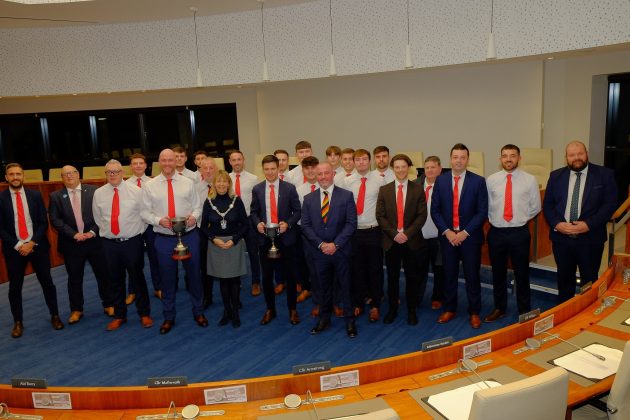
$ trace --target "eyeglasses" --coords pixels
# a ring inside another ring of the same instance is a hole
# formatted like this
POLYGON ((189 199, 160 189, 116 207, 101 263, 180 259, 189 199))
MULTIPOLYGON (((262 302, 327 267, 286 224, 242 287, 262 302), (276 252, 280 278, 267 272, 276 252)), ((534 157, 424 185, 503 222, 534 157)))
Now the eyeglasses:
POLYGON ((79 173, 79 172, 75 170, 73 171, 65 172, 61 174, 64 177, 69 177, 73 175, 75 175, 79 173))
POLYGON ((105 171, 105 174, 111 176, 117 175, 123 172, 121 171, 123 170, 119 170, 115 171, 109 170, 110 171, 105 171))

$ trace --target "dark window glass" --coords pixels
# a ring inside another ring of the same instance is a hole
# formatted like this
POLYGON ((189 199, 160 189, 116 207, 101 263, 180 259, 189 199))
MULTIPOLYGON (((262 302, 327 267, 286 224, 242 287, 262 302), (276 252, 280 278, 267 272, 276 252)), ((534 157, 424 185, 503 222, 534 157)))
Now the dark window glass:
POLYGON ((85 114, 81 115, 62 115, 48 114, 47 118, 49 138, 51 153, 51 160, 54 162, 78 162, 96 159, 99 157, 93 155, 89 115, 85 114))
POLYGON ((24 115, 4 116, 0 117, 0 141, 2 157, 2 161, 6 163, 17 162, 28 168, 40 168, 45 158, 41 132, 40 118, 33 114, 31 115, 24 115))
POLYGON ((220 104, 222 105, 198 106, 189 107, 194 111, 195 133, 194 150, 205 150, 209 155, 217 157, 227 155, 227 151, 239 148, 236 104, 220 104))
POLYGON ((143 110, 142 113, 147 146, 147 154, 152 157, 157 157, 160 151, 166 148, 171 148, 179 145, 188 149, 192 135, 191 134, 190 114, 188 110, 183 109, 179 110, 172 110, 156 109, 154 110, 143 110))
POLYGON ((128 162, 128 158, 132 153, 142 153, 139 123, 139 112, 135 111, 115 112, 99 112, 95 113, 96 128, 98 143, 98 152, 100 157, 104 159, 116 159, 121 161, 125 166, 128 162))

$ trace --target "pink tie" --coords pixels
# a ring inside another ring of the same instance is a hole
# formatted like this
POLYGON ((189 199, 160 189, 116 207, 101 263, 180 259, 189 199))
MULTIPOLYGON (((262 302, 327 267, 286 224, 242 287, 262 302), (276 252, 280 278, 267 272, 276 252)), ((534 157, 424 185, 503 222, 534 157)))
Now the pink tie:
POLYGON ((78 195, 75 189, 71 191, 72 196, 71 204, 77 227, 78 233, 83 233, 84 227, 84 223, 82 218, 81 207, 78 195))

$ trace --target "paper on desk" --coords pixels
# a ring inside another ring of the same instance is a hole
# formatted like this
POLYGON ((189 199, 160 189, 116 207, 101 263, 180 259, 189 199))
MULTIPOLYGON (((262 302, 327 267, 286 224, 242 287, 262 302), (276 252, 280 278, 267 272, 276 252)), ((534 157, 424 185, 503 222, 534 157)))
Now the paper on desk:
MULTIPOLYGON (((473 384, 451 390, 430 396, 427 400, 428 404, 445 417, 450 420, 467 420, 470 413, 470 409, 472 404, 473 395, 475 391, 489 388, 482 382, 478 382, 473 384)), ((485 382, 492 388, 502 386, 498 382, 486 380, 485 382)))
POLYGON ((599 344, 592 344, 583 348, 594 353, 604 356, 606 360, 602 361, 591 355, 581 350, 577 350, 564 356, 553 360, 554 364, 562 367, 574 373, 592 380, 600 380, 616 373, 619 367, 622 351, 599 344))

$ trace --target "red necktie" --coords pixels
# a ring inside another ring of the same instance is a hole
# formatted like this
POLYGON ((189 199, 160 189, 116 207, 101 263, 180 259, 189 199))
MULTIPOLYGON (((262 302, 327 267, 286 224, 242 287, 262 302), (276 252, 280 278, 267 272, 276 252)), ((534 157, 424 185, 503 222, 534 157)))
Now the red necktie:
POLYGON ((403 191, 403 186, 401 183, 398 187, 397 196, 397 228, 399 231, 403 229, 404 225, 404 214, 403 191))
POLYGON ((315 184, 312 184, 311 187, 311 192, 314 192, 315 190, 315 184))
POLYGON ((240 178, 240 174, 236 174, 235 189, 235 191, 236 195, 240 197, 241 195, 240 178))
POLYGON ((275 193, 275 186, 272 184, 269 185, 270 189, 270 207, 271 219, 271 223, 278 223, 277 207, 275 193))
POLYGON ((455 182, 453 190, 453 228, 459 230, 459 187, 458 183, 461 176, 455 176, 454 178, 455 182))
POLYGON ((506 221, 509 222, 513 219, 512 195, 512 174, 507 174, 507 178, 505 190, 504 214, 503 216, 506 221))
POLYGON ((306 183, 307 181, 306 176, 303 176, 303 183, 306 183))
POLYGON ((380 173, 380 175, 381 177, 385 177, 385 174, 384 173, 380 173))
POLYGON ((18 227, 19 235, 20 239, 25 240, 28 236, 28 230, 26 224, 24 208, 23 203, 21 197, 21 193, 18 191, 16 191, 16 204, 18 219, 18 227))
POLYGON ((425 190, 425 199, 427 203, 428 203, 430 195, 430 191, 432 187, 432 185, 428 185, 425 190))
POLYGON ((114 193, 112 202, 111 219, 111 231, 114 235, 118 235, 120 232, 119 221, 118 221, 120 213, 119 196, 117 188, 114 188, 114 193))
POLYGON ((361 215, 362 214, 364 210, 364 206, 366 189, 366 182, 367 178, 362 176, 361 181, 361 185, 359 189, 357 201, 357 215, 361 215))
POLYGON ((173 188, 172 183, 172 178, 168 178, 170 179, 167 179, 168 187, 168 217, 171 218, 175 217, 176 212, 175 211, 175 204, 173 188))
POLYGON ((137 178, 137 185, 140 189, 141 187, 141 179, 139 178, 137 178))
POLYGON ((352 175, 352 173, 346 173, 345 177, 346 176, 347 177, 352 175))
POLYGON ((281 180, 284 180, 284 174, 280 174, 279 176, 281 180))

